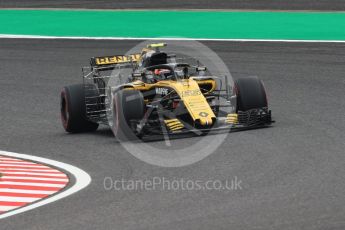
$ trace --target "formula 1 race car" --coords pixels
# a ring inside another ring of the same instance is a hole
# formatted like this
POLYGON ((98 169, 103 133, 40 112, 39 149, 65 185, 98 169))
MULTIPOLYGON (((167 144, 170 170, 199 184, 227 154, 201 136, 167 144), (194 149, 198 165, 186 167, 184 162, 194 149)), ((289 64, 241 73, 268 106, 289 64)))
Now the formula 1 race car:
POLYGON ((159 50, 167 44, 159 43, 149 45, 138 54, 97 57, 91 58, 90 67, 83 67, 83 83, 64 87, 61 93, 61 117, 64 129, 68 132, 72 133, 90 131, 95 131, 100 124, 109 125, 115 136, 121 140, 136 137, 140 138, 145 135, 164 134, 169 135, 190 132, 201 134, 208 133, 212 130, 233 130, 253 128, 268 126, 272 123, 271 112, 268 108, 266 93, 262 81, 255 77, 238 78, 231 87, 227 77, 213 76, 209 74, 207 68, 199 63, 195 66, 189 63, 176 61, 176 54, 169 54, 159 50))

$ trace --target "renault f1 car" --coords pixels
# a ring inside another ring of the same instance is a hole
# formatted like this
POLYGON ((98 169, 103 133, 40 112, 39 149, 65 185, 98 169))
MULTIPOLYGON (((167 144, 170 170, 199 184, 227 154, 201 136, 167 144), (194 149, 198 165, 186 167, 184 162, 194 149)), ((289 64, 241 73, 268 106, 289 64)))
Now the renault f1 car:
POLYGON ((193 65, 189 63, 176 61, 175 54, 169 54, 159 50, 167 44, 160 43, 147 45, 139 54, 98 57, 91 58, 90 65, 87 69, 83 68, 83 83, 64 87, 61 93, 61 118, 64 129, 71 133, 91 131, 95 131, 100 124, 109 125, 115 136, 120 139, 143 136, 153 134, 165 134, 169 135, 190 132, 201 134, 214 130, 236 130, 268 126, 272 123, 271 112, 268 108, 266 93, 262 81, 256 77, 249 77, 237 79, 231 87, 228 79, 210 75, 206 67, 202 65, 193 65), (124 69, 130 70, 126 75, 123 71, 124 69))

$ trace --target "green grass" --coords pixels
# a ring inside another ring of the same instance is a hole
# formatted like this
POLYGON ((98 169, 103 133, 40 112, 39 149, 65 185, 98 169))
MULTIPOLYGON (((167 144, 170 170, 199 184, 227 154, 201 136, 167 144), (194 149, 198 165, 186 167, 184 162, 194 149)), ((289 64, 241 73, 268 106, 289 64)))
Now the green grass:
POLYGON ((0 10, 0 34, 29 35, 58 36, 116 37, 170 37, 228 39, 273 39, 316 40, 345 40, 345 13, 290 12, 241 12, 167 11, 86 11, 52 10, 0 10))

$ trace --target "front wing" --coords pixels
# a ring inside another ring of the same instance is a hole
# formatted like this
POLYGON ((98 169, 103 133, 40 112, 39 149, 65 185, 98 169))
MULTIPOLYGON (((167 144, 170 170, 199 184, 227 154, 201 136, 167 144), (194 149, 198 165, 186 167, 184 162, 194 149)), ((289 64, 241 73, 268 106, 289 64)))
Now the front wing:
POLYGON ((243 112, 239 111, 237 114, 237 122, 233 123, 229 123, 227 117, 223 116, 218 117, 215 123, 212 127, 204 128, 195 128, 191 125, 185 122, 181 121, 183 127, 177 130, 169 129, 169 127, 165 125, 164 121, 152 121, 147 123, 144 133, 144 135, 174 135, 189 134, 202 135, 210 133, 228 132, 259 128, 267 127, 274 123, 272 119, 271 111, 266 109, 255 109, 243 112))

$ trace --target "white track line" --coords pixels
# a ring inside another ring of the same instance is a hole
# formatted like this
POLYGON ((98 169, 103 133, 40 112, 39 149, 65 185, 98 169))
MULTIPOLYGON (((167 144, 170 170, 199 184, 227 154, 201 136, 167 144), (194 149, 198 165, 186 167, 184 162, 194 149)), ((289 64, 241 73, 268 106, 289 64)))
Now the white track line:
POLYGON ((0 163, 0 168, 15 168, 13 169, 18 168, 30 168, 31 171, 31 168, 36 168, 40 170, 43 169, 52 170, 56 171, 57 170, 50 168, 52 167, 48 167, 44 165, 35 165, 19 164, 8 164, 0 163))
POLYGON ((8 164, 15 165, 24 165, 22 166, 26 165, 24 166, 29 165, 39 165, 39 164, 27 162, 21 161, 17 162, 19 161, 0 160, 0 165, 8 164))
POLYGON ((20 35, 4 34, 0 34, 0 38, 4 38, 35 39, 61 39, 84 40, 156 40, 161 41, 165 40, 176 41, 219 41, 242 42, 276 42, 299 43, 345 43, 345 40, 307 40, 299 39, 301 40, 295 39, 239 39, 241 38, 235 39, 219 39, 213 38, 215 39, 209 38, 191 38, 169 37, 113 37, 90 37, 84 36, 86 37, 76 36, 51 36, 29 35, 20 35))
POLYGON ((52 187, 61 188, 67 186, 64 184, 56 184, 40 183, 34 183, 18 182, 2 181, 0 181, 0 185, 18 185, 31 186, 48 187, 52 187))
POLYGON ((68 182, 68 179, 52 178, 35 177, 29 177, 13 176, 5 176, 7 175, 3 176, 0 178, 4 181, 10 179, 17 179, 30 180, 34 180, 51 181, 55 181, 68 182))
POLYGON ((8 174, 24 175, 41 176, 53 176, 57 178, 65 178, 67 177, 63 175, 65 174, 58 174, 54 173, 54 174, 49 173, 45 173, 41 172, 43 173, 24 171, 17 172, 19 171, 14 172, 10 171, 2 170, 1 172, 8 174))
POLYGON ((116 9, 92 8, 94 9, 86 8, 56 8, 44 7, 40 8, 34 7, 21 7, 15 8, 10 7, 6 8, 2 8, 1 10, 28 10, 47 11, 45 10, 54 11, 97 11, 113 12, 124 11, 129 11, 140 12, 144 11, 164 12, 168 11, 189 12, 243 12, 247 13, 254 12, 289 12, 293 13, 297 12, 302 13, 344 13, 344 11, 336 10, 329 11, 317 10, 288 10, 276 9, 272 10, 258 9, 252 8, 254 9, 221 9, 217 8, 213 9, 197 8, 168 8, 170 9, 162 8, 144 8, 140 9, 136 8, 116 9))
MULTIPOLYGON (((21 206, 1 206, 0 209, 0 211, 8 211, 19 207, 21 206)), ((1 215, 6 215, 4 214, 3 214, 1 215)))
POLYGON ((62 173, 58 171, 53 169, 54 170, 48 169, 44 169, 28 168, 14 168, 0 167, 0 171, 3 172, 8 172, 6 173, 15 172, 28 172, 43 173, 58 174, 62 174, 62 173))
POLYGON ((47 166, 40 164, 28 162, 14 162, 2 160, 0 160, 0 165, 8 165, 15 166, 19 165, 32 166, 36 165, 37 166, 42 166, 47 167, 47 166))
POLYGON ((7 172, 14 171, 23 171, 32 172, 30 171, 35 172, 42 172, 53 173, 57 172, 62 173, 54 169, 38 168, 34 168, 18 167, 1 167, 0 165, 0 170, 3 171, 9 171, 7 172))
MULTIPOLYGON (((56 191, 52 191, 36 190, 19 189, 4 189, 0 188, 0 192, 12 193, 16 193, 31 194, 49 194, 47 195, 51 194, 56 193, 56 191)), ((0 214, 0 218, 1 220, 1 216, 0 214)))
POLYGON ((11 168, 1 167, 0 165, 0 171, 3 172, 8 172, 8 173, 12 171, 23 172, 31 172, 31 171, 35 172, 44 173, 49 173, 62 174, 64 174, 58 171, 59 170, 51 169, 29 169, 15 168, 11 168))
POLYGON ((39 164, 29 162, 21 161, 16 161, 4 160, 0 160, 0 164, 5 164, 20 165, 37 165, 39 164))
POLYGON ((22 197, 18 197, 4 196, 0 196, 0 201, 16 202, 33 202, 38 200, 42 198, 36 198, 22 197))
POLYGON ((52 169, 48 167, 43 165, 36 165, 20 164, 8 164, 0 163, 0 167, 4 167, 23 168, 23 167, 26 168, 33 168, 48 169, 52 169))
MULTIPOLYGON (((10 157, 20 158, 33 161, 38 162, 60 168, 66 171, 72 175, 75 179, 75 183, 69 188, 65 190, 47 198, 40 200, 35 203, 19 208, 18 209, 0 214, 0 219, 4 218, 20 213, 51 203, 66 197, 75 193, 88 186, 91 181, 91 177, 84 171, 74 166, 64 163, 40 157, 33 156, 25 154, 14 153, 12 152, 0 151, 0 154, 10 157)), ((9 192, 43 194, 53 194, 54 191, 27 190, 15 189, 1 189, 0 187, 0 192, 9 192)), ((0 210, 1 211, 8 211, 6 210, 0 210)), ((12 174, 14 172, 8 172, 12 174)), ((48 174, 42 174, 47 176, 48 174)), ((52 175, 58 175, 57 173, 52 175)), ((14 207, 12 205, 11 209, 14 207)))

